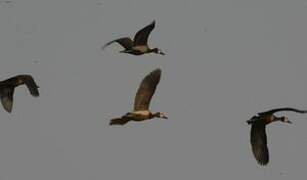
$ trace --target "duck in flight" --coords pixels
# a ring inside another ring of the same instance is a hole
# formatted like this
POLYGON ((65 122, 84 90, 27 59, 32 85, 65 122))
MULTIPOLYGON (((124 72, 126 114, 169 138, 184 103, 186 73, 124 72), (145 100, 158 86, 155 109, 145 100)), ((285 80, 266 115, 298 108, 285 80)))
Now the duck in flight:
POLYGON ((13 105, 13 100, 14 90, 17 86, 25 84, 27 87, 30 93, 33 97, 38 97, 39 95, 38 87, 34 80, 32 76, 28 75, 18 75, 3 81, 0 81, 0 94, 1 102, 4 108, 7 112, 11 113, 13 105))
POLYGON ((158 83, 159 83, 161 75, 161 71, 160 69, 156 69, 147 75, 142 81, 139 87, 135 97, 134 106, 134 110, 131 112, 129 112, 123 116, 119 118, 112 119, 110 122, 110 125, 123 125, 129 122, 130 121, 143 121, 155 118, 155 117, 164 119, 168 119, 167 118, 164 113, 160 112, 158 112, 152 113, 149 109, 150 102, 155 92, 158 83))
POLYGON ((266 126, 267 125, 273 122, 279 121, 282 122, 291 124, 292 122, 288 120, 287 116, 278 117, 273 114, 278 112, 285 111, 290 111, 303 114, 307 112, 307 110, 300 110, 292 108, 287 107, 283 108, 274 109, 264 112, 258 113, 258 116, 254 116, 249 120, 247 120, 247 124, 251 125, 250 140, 251 145, 253 154, 259 165, 267 165, 269 161, 269 153, 267 145, 266 126))
POLYGON ((150 53, 154 53, 158 54, 165 55, 160 49, 156 48, 150 49, 147 43, 149 35, 154 28, 155 26, 155 21, 153 21, 153 22, 137 32, 135 35, 134 40, 128 37, 125 37, 114 40, 107 43, 101 48, 104 49, 111 44, 115 42, 119 43, 125 50, 119 52, 122 53, 126 53, 136 55, 140 55, 150 53))

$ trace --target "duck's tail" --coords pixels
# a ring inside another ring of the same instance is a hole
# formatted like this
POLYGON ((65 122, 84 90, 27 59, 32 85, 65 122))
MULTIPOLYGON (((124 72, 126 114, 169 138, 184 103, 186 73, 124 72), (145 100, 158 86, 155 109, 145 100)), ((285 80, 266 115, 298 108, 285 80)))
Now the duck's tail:
POLYGON ((109 125, 123 125, 129 122, 130 120, 130 119, 123 117, 119 118, 117 118, 111 119, 109 125))

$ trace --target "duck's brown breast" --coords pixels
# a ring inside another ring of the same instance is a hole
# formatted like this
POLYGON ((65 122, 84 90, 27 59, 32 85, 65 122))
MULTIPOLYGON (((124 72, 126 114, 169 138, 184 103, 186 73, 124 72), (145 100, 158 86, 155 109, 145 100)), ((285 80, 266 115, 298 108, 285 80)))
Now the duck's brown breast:
POLYGON ((148 47, 143 45, 141 46, 136 46, 132 47, 132 49, 138 51, 143 52, 143 53, 148 51, 148 47))
POLYGON ((135 111, 133 112, 132 112, 134 119, 134 120, 138 121, 147 120, 145 119, 150 119, 151 117, 151 112, 149 111, 135 111))

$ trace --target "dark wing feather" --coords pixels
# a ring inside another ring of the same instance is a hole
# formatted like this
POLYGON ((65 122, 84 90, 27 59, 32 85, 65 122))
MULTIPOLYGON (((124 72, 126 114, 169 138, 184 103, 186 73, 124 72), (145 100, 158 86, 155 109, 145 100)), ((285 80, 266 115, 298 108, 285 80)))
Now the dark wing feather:
POLYGON ((39 87, 34 80, 32 76, 28 75, 24 75, 19 77, 22 82, 23 80, 23 82, 27 87, 29 91, 32 96, 37 97, 39 96, 39 92, 38 89, 39 87))
POLYGON ((258 113, 259 115, 264 114, 273 114, 277 112, 284 111, 290 111, 300 113, 302 114, 307 113, 307 110, 300 110, 288 107, 284 107, 286 108, 279 108, 270 110, 265 112, 259 113, 258 113))
POLYGON ((256 160, 257 160, 258 164, 263 165, 264 165, 268 164, 269 160, 269 153, 267 145, 267 138, 265 130, 265 125, 261 123, 253 123, 251 129, 250 140, 252 148, 252 151, 256 160))
POLYGON ((109 42, 105 44, 102 48, 103 49, 104 49, 111 44, 115 42, 119 43, 119 44, 127 50, 131 49, 133 46, 133 41, 128 37, 123 37, 125 38, 120 38, 109 42))
POLYGON ((3 82, 6 82, 8 87, 16 87, 25 84, 27 87, 29 91, 32 96, 37 97, 39 96, 38 86, 31 75, 19 75, 8 79, 5 81, 3 82))
POLYGON ((123 125, 129 122, 130 120, 130 119, 124 116, 120 118, 117 118, 111 119, 109 125, 123 125))
POLYGON ((18 75, 0 82, 0 90, 1 102, 3 106, 6 111, 11 112, 12 110, 13 102, 14 88, 20 85, 21 85, 25 84, 27 87, 31 95, 35 97, 39 96, 39 93, 38 88, 39 88, 35 82, 32 76, 28 75, 18 75))
POLYGON ((1 97, 1 102, 4 108, 7 112, 11 113, 13 105, 13 101, 14 89, 13 87, 7 87, 9 88, 5 88, 1 89, 0 95, 1 97))
POLYGON ((0 83, 2 88, 14 88, 21 85, 25 84, 27 87, 32 96, 36 96, 35 97, 39 96, 38 86, 31 75, 24 74, 22 75, 18 75, 10 78, 0 83))
POLYGON ((153 21, 153 22, 137 32, 134 38, 134 43, 135 47, 137 45, 147 45, 147 42, 149 35, 154 28, 155 26, 155 21, 153 21))
POLYGON ((136 94, 135 100, 134 103, 134 109, 135 111, 142 110, 148 110, 149 108, 150 102, 152 97, 155 92, 158 83, 159 83, 161 75, 161 69, 156 69, 147 75, 142 81, 136 94))

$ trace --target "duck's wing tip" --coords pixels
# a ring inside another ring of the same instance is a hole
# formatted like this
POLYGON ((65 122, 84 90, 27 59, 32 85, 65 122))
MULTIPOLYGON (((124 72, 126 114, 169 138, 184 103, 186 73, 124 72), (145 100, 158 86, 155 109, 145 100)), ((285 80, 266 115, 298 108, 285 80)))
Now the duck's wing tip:
POLYGON ((147 45, 148 39, 149 36, 151 32, 155 27, 155 20, 153 21, 148 25, 137 32, 134 37, 134 44, 137 45, 147 45))
POLYGON ((266 134, 265 125, 263 124, 252 124, 250 138, 251 145, 252 147, 252 151, 254 156, 257 161, 258 164, 263 165, 267 165, 269 161, 269 153, 267 145, 267 138, 266 134))

